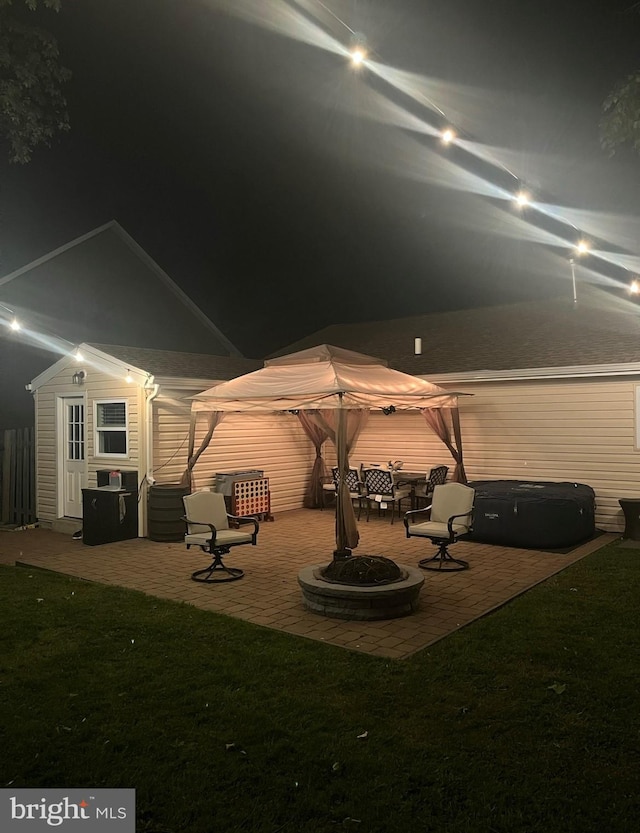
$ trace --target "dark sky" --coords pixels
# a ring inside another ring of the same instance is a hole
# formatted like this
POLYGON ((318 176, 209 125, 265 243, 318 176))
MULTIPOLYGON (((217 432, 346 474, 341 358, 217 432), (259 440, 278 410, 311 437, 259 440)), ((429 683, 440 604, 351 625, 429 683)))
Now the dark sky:
POLYGON ((246 355, 261 356, 327 324, 398 316, 571 292, 567 259, 519 226, 508 203, 469 191, 469 159, 395 123, 399 116, 437 125, 439 116, 366 68, 355 72, 345 57, 315 44, 333 39, 349 47, 351 30, 363 34, 373 59, 404 74, 400 76, 444 111, 464 138, 483 143, 501 163, 590 232, 636 254, 640 208, 640 159, 624 153, 610 159, 598 147, 598 123, 602 101, 616 80, 640 66, 637 50, 640 13, 626 11, 631 1, 581 5, 569 0, 288 0, 64 0, 61 14, 42 16, 58 36, 64 63, 75 73, 67 91, 73 130, 23 167, 0 162, 2 213, 0 274, 7 273, 107 221, 116 218, 246 355))

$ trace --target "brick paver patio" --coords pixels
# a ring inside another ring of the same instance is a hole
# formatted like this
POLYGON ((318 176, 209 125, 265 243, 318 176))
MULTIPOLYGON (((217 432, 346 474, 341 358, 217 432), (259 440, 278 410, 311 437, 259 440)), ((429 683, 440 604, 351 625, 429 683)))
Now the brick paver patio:
MULTIPOLYGON (((190 573, 209 564, 207 555, 178 543, 162 543, 139 539, 90 547, 63 534, 41 529, 0 532, 0 562, 42 568, 91 581, 117 585, 243 619, 249 622, 378 656, 404 658, 477 619, 578 560, 620 536, 606 533, 567 554, 548 553, 460 541, 451 553, 470 562, 469 571, 444 574, 426 572, 418 611, 407 618, 373 622, 352 622, 324 617, 304 609, 296 575, 304 565, 328 563, 334 548, 334 519, 332 511, 298 510, 278 514, 274 522, 262 522, 257 547, 238 547, 225 559, 229 565, 243 567, 246 576, 240 581, 215 586, 194 583, 190 573)), ((359 524, 361 539, 355 554, 385 555, 399 563, 416 566, 419 559, 435 551, 429 540, 406 539, 402 522, 375 517, 359 524)))

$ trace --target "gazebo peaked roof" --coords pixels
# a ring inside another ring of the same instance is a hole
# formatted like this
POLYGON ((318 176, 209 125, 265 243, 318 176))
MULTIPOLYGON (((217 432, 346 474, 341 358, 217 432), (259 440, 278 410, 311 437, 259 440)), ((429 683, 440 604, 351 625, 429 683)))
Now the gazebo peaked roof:
POLYGON ((329 345, 322 345, 267 361, 264 368, 213 387, 195 397, 191 407, 195 411, 275 411, 325 409, 385 408, 393 405, 397 409, 422 408, 449 408, 457 406, 458 393, 448 391, 430 382, 389 368, 384 360, 329 345))
POLYGON ((379 365, 388 366, 388 362, 383 359, 329 344, 320 344, 313 347, 278 357, 268 359, 264 362, 265 366, 331 361, 343 362, 348 364, 379 365))

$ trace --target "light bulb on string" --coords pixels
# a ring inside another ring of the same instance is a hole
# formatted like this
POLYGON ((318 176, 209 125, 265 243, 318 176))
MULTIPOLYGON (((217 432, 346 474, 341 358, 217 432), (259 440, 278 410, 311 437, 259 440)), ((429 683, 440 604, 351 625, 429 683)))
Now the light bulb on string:
POLYGON ((125 381, 129 384, 131 384, 133 382, 133 378, 131 374, 129 368, 127 371, 127 376, 126 374, 125 381))
MULTIPOLYGON (((435 128, 433 135, 436 140, 447 146, 455 142, 464 152, 474 153, 483 162, 500 172, 502 182, 493 182, 485 175, 490 184, 500 189, 501 195, 513 200, 515 206, 522 211, 522 219, 528 221, 525 210, 532 205, 532 195, 523 188, 514 193, 513 181, 519 184, 521 179, 499 159, 492 159, 486 151, 470 149, 472 145, 479 149, 481 144, 476 140, 471 141, 465 132, 463 141, 458 143, 455 131, 449 127, 435 128), (502 173, 512 178, 510 186, 504 187, 502 173)), ((377 60, 373 68, 385 82, 410 96, 417 102, 425 105, 430 109, 436 111, 445 123, 448 118, 446 113, 433 101, 411 89, 399 78, 395 79, 390 66, 388 75, 381 72, 383 59, 379 59, 377 52, 373 50, 377 60)), ((351 33, 351 46, 343 46, 344 51, 351 59, 352 65, 357 68, 363 64, 371 51, 366 48, 364 38, 323 4, 319 4, 351 33)), ((545 214, 578 232, 577 227, 568 220, 563 219, 552 206, 546 206, 540 202, 535 202, 535 211, 545 214)), ((592 246, 585 238, 573 243, 563 236, 563 245, 569 245, 575 255, 579 257, 590 255, 592 246)), ((598 260, 608 260, 614 264, 614 259, 606 257, 606 252, 598 251, 597 256, 598 260)), ((571 257, 572 278, 574 285, 574 300, 576 302, 574 261, 571 257)), ((603 248, 600 244, 598 250, 603 248)))
POLYGON ((441 133, 441 140, 443 144, 447 145, 453 142, 456 137, 455 131, 450 128, 445 128, 441 133))
POLYGON ((352 49, 350 53, 351 58, 351 62, 353 66, 358 67, 362 65, 366 58, 366 53, 361 47, 357 47, 352 49))
POLYGON ((14 317, 10 325, 11 329, 15 331, 19 331, 21 328, 21 326, 18 320, 14 317))
POLYGON ((640 294, 640 281, 636 278, 634 278, 629 286, 629 293, 632 295, 636 295, 640 294))
POLYGON ((366 39, 363 34, 354 33, 349 51, 352 65, 356 68, 362 67, 367 57, 366 39))
POLYGON ((575 251, 580 255, 587 254, 590 250, 590 245, 588 241, 582 238, 575 244, 575 251))
POLYGON ((83 361, 83 356, 80 350, 78 349, 77 348, 73 355, 74 355, 75 360, 79 362, 83 361))

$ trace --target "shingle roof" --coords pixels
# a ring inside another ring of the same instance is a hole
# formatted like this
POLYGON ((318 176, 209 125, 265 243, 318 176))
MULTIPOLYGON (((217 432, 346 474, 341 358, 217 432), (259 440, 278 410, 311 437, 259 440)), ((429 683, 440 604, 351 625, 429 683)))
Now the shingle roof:
POLYGON ((579 292, 577 305, 568 297, 414 316, 400 319, 329 326, 280 350, 275 355, 281 355, 323 343, 327 343, 386 359, 393 368, 415 375, 580 366, 640 362, 640 309, 634 302, 593 287, 582 287, 579 292), (414 340, 417 336, 422 339, 422 355, 414 356, 414 340))
POLYGON ((146 371, 157 377, 186 378, 208 380, 228 380, 263 367, 263 361, 227 356, 219 356, 113 345, 91 343, 90 346, 110 355, 133 367, 146 371))

